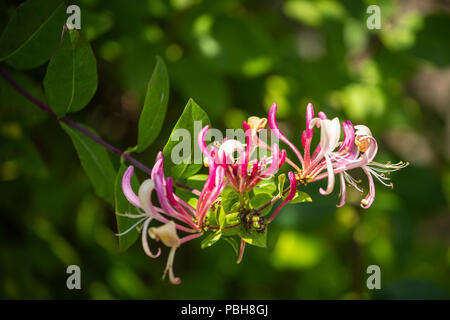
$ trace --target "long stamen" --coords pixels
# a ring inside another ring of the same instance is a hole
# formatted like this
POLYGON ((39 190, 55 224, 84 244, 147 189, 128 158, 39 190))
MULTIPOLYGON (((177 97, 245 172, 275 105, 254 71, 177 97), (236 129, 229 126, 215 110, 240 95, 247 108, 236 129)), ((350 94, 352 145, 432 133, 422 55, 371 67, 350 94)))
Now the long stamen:
POLYGON ((148 217, 144 217, 125 231, 121 233, 117 233, 114 235, 118 236, 122 236, 126 234, 135 228, 146 219, 148 219, 148 217))

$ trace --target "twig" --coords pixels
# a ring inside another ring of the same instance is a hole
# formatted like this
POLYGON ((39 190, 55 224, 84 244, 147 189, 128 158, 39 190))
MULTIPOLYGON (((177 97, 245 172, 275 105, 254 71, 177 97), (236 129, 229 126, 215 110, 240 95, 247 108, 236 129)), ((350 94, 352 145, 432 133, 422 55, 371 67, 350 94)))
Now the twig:
MULTIPOLYGON (((38 107, 44 112, 48 114, 58 121, 62 122, 66 124, 86 136, 92 140, 123 159, 128 162, 134 165, 147 174, 151 174, 151 169, 146 166, 131 156, 128 152, 122 151, 108 143, 101 138, 91 132, 70 119, 66 117, 58 117, 51 109, 48 105, 41 101, 37 99, 22 87, 4 70, 0 67, 0 74, 23 96, 38 107)), ((181 188, 183 188, 194 193, 198 192, 198 190, 189 187, 183 184, 177 182, 176 185, 181 188)))

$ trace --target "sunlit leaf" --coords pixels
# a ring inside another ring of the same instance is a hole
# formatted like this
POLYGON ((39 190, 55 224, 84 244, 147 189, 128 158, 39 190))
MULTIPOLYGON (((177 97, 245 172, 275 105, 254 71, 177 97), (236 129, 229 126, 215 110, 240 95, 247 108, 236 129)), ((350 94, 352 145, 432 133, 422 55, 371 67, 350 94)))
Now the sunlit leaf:
POLYGON ((202 240, 201 244, 201 248, 204 248, 212 246, 214 244, 221 238, 222 234, 221 230, 218 231, 213 233, 211 233, 202 240))
POLYGON ((258 183, 253 190, 254 193, 257 194, 261 193, 270 194, 272 195, 277 189, 277 184, 276 186, 275 182, 273 178, 268 180, 263 180, 258 183))
POLYGON ((267 229, 266 227, 262 233, 261 233, 254 230, 249 231, 245 230, 246 229, 242 227, 241 229, 240 236, 245 242, 255 246, 266 248, 267 244, 267 229))
POLYGON ((222 205, 226 213, 230 213, 231 212, 236 211, 239 205, 239 195, 234 189, 229 186, 226 186, 222 192, 222 205))
POLYGON ((198 106, 194 100, 190 99, 187 104, 181 116, 173 129, 168 141, 163 149, 163 153, 165 160, 164 164, 167 174, 177 179, 191 176, 199 171, 203 165, 201 152, 197 144, 197 136, 200 130, 206 125, 210 125, 210 121, 206 113, 198 106))
MULTIPOLYGON (((270 202, 273 198, 273 196, 269 194, 264 193, 260 193, 251 198, 250 203, 253 209, 258 209, 270 202)), ((269 213, 272 207, 272 204, 270 204, 260 212, 263 216, 269 213)))
POLYGON ((290 202, 292 204, 304 202, 312 202, 312 199, 309 194, 306 193, 301 191, 296 191, 296 193, 294 197, 290 202))

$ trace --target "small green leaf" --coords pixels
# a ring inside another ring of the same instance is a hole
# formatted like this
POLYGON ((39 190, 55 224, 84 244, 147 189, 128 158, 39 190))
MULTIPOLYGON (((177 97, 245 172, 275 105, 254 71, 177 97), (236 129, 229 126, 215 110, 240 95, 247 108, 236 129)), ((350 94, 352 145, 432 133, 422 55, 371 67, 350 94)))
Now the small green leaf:
POLYGON ((208 210, 206 214, 206 218, 207 220, 209 225, 214 226, 218 226, 218 221, 217 223, 215 211, 211 210, 208 210))
POLYGON ((234 212, 232 213, 226 214, 226 217, 225 226, 230 226, 235 225, 240 222, 240 213, 238 212, 234 212))
POLYGON ((292 204, 304 202, 312 202, 312 199, 309 194, 306 193, 301 191, 296 191, 296 193, 294 197, 290 202, 292 204))
POLYGON ((278 195, 281 197, 283 196, 284 186, 286 179, 286 175, 283 173, 278 176, 278 191, 279 191, 278 195))
POLYGON ((148 84, 146 97, 145 99, 143 108, 139 119, 138 130, 138 138, 137 151, 140 152, 145 150, 158 136, 161 130, 165 117, 169 95, 169 76, 164 62, 158 55, 156 58, 156 64, 153 72, 148 84))
POLYGON ((0 38, 0 61, 6 60, 9 65, 21 69, 29 69, 37 67, 41 65, 47 61, 57 47, 61 36, 61 29, 67 17, 65 13, 65 3, 61 0, 40 0, 38 1, 27 1, 20 5, 14 13, 5 28, 0 38))
POLYGON ((253 192, 256 194, 263 193, 273 195, 273 193, 277 190, 277 186, 275 183, 274 179, 273 178, 268 180, 263 180, 258 183, 253 189, 253 192))
POLYGON ((222 205, 226 213, 230 213, 236 211, 239 206, 239 195, 230 185, 226 186, 222 192, 222 205))
MULTIPOLYGON (((132 214, 139 214, 138 210, 132 205, 128 201, 125 197, 122 190, 122 177, 128 166, 124 164, 122 164, 119 169, 115 181, 115 208, 117 225, 118 233, 121 233, 127 230, 134 224, 140 220, 138 219, 132 219, 128 217, 120 216, 119 214, 131 213, 132 214)), ((138 239, 139 235, 138 231, 134 228, 127 233, 119 237, 119 248, 122 252, 126 250, 138 239)), ((134 174, 131 181, 131 185, 137 194, 139 186, 139 181, 134 174)))
POLYGON ((230 244, 237 256, 239 255, 240 245, 241 239, 237 236, 225 236, 221 239, 223 239, 228 243, 230 244))
POLYGON ((106 149, 93 141, 85 135, 63 123, 60 123, 62 127, 70 137, 79 156, 82 166, 90 180, 95 190, 96 194, 111 204, 113 204, 114 186, 116 173, 106 150, 106 149))
POLYGON ((220 228, 222 229, 224 227, 226 220, 226 214, 223 208, 224 207, 220 207, 217 211, 216 209, 216 220, 218 223, 220 228))
POLYGON ((46 74, 43 83, 48 102, 53 111, 59 116, 63 116, 68 112, 75 112, 81 110, 87 105, 94 95, 96 91, 98 82, 96 60, 89 43, 85 40, 77 30, 65 29, 61 44, 48 65, 46 74))
POLYGON ((171 176, 176 180, 191 176, 198 172, 203 165, 201 152, 197 144, 197 135, 204 126, 210 125, 210 121, 206 113, 196 104, 194 100, 190 99, 187 104, 181 116, 177 122, 163 150, 163 154, 165 159, 164 163, 167 175, 171 176), (177 163, 172 162, 176 160, 177 163))
POLYGON ((199 190, 202 190, 206 181, 208 177, 208 175, 206 174, 197 174, 187 178, 186 183, 189 187, 199 190))
POLYGON ((241 230, 240 235, 243 240, 248 243, 255 246, 266 248, 267 242, 267 227, 266 230, 265 228, 263 233, 262 233, 252 230, 250 232, 246 230, 242 227, 241 230))
POLYGON ((241 231, 240 232, 241 227, 239 224, 238 226, 231 228, 225 228, 222 230, 222 234, 225 236, 230 236, 239 235, 241 231))
POLYGON ((214 244, 221 238, 222 234, 221 230, 216 231, 218 232, 211 233, 203 239, 201 243, 201 249, 212 246, 214 244))
MULTIPOLYGON (((273 196, 269 194, 264 193, 260 193, 253 197, 250 201, 251 207, 254 209, 258 209, 264 205, 270 202, 273 198, 273 196)), ((270 211, 272 207, 272 204, 270 204, 260 212, 263 216, 267 215, 270 211)))

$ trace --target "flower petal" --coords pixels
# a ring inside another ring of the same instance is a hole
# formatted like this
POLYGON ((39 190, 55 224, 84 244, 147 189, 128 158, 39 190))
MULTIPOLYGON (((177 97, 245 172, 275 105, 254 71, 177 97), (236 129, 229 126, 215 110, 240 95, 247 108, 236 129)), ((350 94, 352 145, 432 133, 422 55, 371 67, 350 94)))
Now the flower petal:
POLYGON ((131 186, 131 179, 133 174, 134 168, 133 166, 129 166, 125 172, 122 179, 122 189, 124 194, 126 198, 133 206, 137 207, 141 207, 138 196, 135 194, 131 186))

